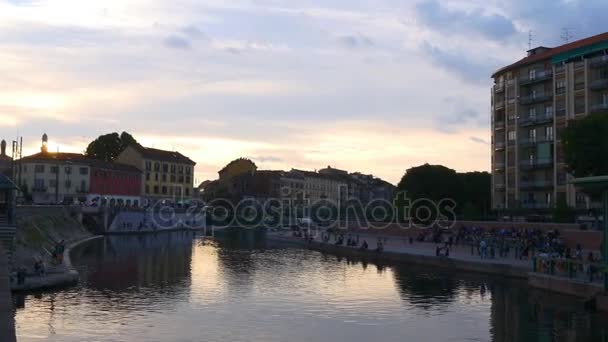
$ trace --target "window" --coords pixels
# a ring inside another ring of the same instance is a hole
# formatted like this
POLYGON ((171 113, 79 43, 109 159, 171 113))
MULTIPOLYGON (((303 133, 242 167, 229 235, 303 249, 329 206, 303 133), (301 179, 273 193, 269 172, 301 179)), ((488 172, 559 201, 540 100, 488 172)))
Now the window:
POLYGON ((553 106, 551 105, 547 105, 545 108, 545 114, 548 118, 549 117, 553 116, 553 106))
POLYGON ((516 131, 511 130, 511 131, 508 132, 508 139, 509 141, 513 141, 516 140, 516 131))
POLYGON ((158 194, 159 192, 159 187, 158 186, 154 186, 153 191, 154 189, 154 194, 158 194))
MULTIPOLYGON (((559 89, 563 89, 565 92, 566 82, 564 79, 559 79, 561 80, 557 80, 556 84, 556 88, 559 90, 559 89)), ((557 92, 559 93, 559 91, 557 92)))
POLYGON ((530 71, 529 69, 529 75, 528 75, 530 80, 534 80, 536 77, 536 71, 535 69, 531 69, 530 71))
POLYGON ((145 179, 146 181, 150 181, 150 173, 148 172, 146 172, 145 179))
POLYGON ((184 169, 182 165, 179 165, 178 168, 178 173, 183 173, 184 169))
POLYGON ((157 173, 155 173, 155 181, 158 181, 159 179, 159 174, 157 173))
POLYGON ((49 186, 55 188, 57 185, 57 181, 53 179, 49 181, 49 186))
POLYGON ((175 173, 176 171, 176 166, 175 164, 171 164, 171 169, 170 167, 171 173, 175 173))
POLYGON ((65 169, 65 173, 67 174, 71 174, 71 168, 70 166, 66 166, 65 169))
POLYGON ((535 107, 531 107, 530 109, 529 107, 529 117, 530 119, 534 119, 536 115, 536 109, 535 107))
POLYGON ((602 96, 602 102, 601 102, 602 104, 607 105, 608 103, 608 93, 603 93, 602 96))
POLYGON ((59 169, 58 166, 51 166, 50 171, 52 172, 50 173, 57 174, 59 169))
POLYGON ((188 165, 186 168, 186 174, 189 175, 191 171, 191 169, 188 165))
MULTIPOLYGON (((81 192, 87 192, 86 180, 85 182, 85 180, 81 180, 80 189, 81 192)), ((86 171, 86 168, 85 169, 86 171)))
POLYGON ((186 183, 189 184, 191 183, 191 179, 190 176, 186 176, 186 183))
POLYGON ((546 127, 545 128, 545 136, 547 140, 553 140, 553 128, 552 126, 548 126, 546 127))
POLYGON ((575 114, 585 113, 585 97, 581 96, 575 98, 575 114))
POLYGON ((42 179, 35 179, 34 182, 34 188, 37 189, 44 189, 44 180, 42 179))
POLYGON ((43 165, 37 164, 39 165, 35 165, 35 172, 38 173, 44 173, 45 171, 45 166, 43 165))
POLYGON ((160 164, 159 162, 155 162, 154 167, 154 171, 160 171, 160 164))
POLYGON ((152 165, 150 161, 146 161, 145 164, 145 170, 150 171, 151 171, 152 167, 152 165))
POLYGON ((149 194, 150 190, 149 187, 150 186, 146 184, 145 187, 145 193, 148 194, 149 194))
POLYGON ((190 196, 190 190, 191 189, 187 188, 185 190, 185 196, 190 196))
POLYGON ((179 184, 180 183, 183 183, 184 181, 184 176, 182 175, 180 175, 178 179, 179 184))
POLYGON ((66 189, 70 189, 72 184, 71 185, 71 181, 70 180, 66 180, 65 183, 65 187, 66 189))
POLYGON ((167 187, 166 186, 162 186, 162 194, 167 194, 167 187))
POLYGON ((80 167, 79 171, 80 175, 87 175, 88 173, 88 168, 84 167, 80 167))
POLYGON ((168 164, 164 164, 162 165, 163 171, 164 173, 165 171, 165 173, 169 171, 169 167, 168 164))
POLYGON ((176 177, 173 173, 170 177, 170 181, 173 183, 175 183, 176 179, 176 177))
POLYGON ((167 175, 166 174, 162 174, 162 181, 165 182, 167 181, 167 175))
POLYGON ((528 133, 529 133, 528 135, 531 142, 535 142, 536 140, 536 129, 530 129, 528 133))

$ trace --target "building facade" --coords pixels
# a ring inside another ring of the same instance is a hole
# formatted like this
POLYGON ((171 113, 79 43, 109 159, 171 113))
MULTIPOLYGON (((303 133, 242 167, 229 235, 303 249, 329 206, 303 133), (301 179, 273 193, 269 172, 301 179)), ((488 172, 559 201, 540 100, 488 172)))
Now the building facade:
POLYGON ((90 187, 88 197, 89 202, 97 202, 103 205, 106 204, 111 205, 140 206, 142 191, 142 170, 130 165, 97 161, 90 161, 90 187))
POLYGON ((491 152, 492 156, 492 200, 494 209, 524 209, 541 211, 553 208, 561 197, 571 206, 583 210, 594 206, 584 194, 568 183, 570 176, 567 172, 564 160, 561 134, 571 121, 593 114, 608 114, 608 32, 553 48, 539 47, 529 50, 526 57, 493 73, 494 84, 491 92, 492 106, 491 124, 492 136, 491 152))
POLYGON ((130 165, 143 170, 143 174, 141 182, 142 195, 147 203, 154 203, 158 201, 167 201, 177 203, 185 200, 189 200, 194 196, 193 185, 194 180, 193 178, 195 162, 178 152, 168 151, 144 147, 138 144, 128 146, 114 161, 123 164, 130 165))

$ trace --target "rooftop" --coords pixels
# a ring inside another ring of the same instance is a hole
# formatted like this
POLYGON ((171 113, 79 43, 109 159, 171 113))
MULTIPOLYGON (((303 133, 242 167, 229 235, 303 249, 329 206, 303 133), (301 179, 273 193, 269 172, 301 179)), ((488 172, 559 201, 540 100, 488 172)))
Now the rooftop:
POLYGON ((519 67, 527 65, 544 60, 548 59, 557 55, 575 50, 587 46, 594 44, 608 41, 608 31, 597 35, 582 39, 552 48, 544 47, 539 47, 529 50, 529 55, 514 63, 497 70, 491 77, 495 77, 499 74, 513 69, 519 67))
POLYGON ((157 149, 153 148, 145 147, 139 144, 131 145, 142 154, 142 156, 148 159, 167 161, 186 164, 195 165, 196 163, 189 158, 176 151, 170 151, 157 149))

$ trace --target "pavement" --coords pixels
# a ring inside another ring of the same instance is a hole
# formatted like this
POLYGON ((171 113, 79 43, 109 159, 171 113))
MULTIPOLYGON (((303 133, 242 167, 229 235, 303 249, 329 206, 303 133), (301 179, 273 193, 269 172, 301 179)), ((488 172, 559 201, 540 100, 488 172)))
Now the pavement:
MULTIPOLYGON (((384 246, 384 251, 405 254, 427 256, 436 256, 436 247, 441 244, 414 241, 411 245, 408 239, 405 238, 366 234, 359 234, 359 246, 366 240, 370 250, 375 250, 379 236, 382 240, 386 239, 384 246)), ((503 257, 488 258, 482 259, 475 250, 473 256, 471 253, 471 245, 457 245, 450 248, 449 258, 456 260, 479 263, 496 264, 503 264, 525 269, 532 271, 532 262, 528 260, 516 258, 512 249, 507 257, 503 257)), ((291 232, 273 232, 271 234, 285 238, 293 237, 291 232)), ((333 245, 335 242, 333 233, 327 245, 333 245)), ((316 237, 315 242, 323 243, 320 237, 316 237)), ((351 248, 355 249, 359 247, 351 247, 341 246, 344 248, 351 248)), ((349 235, 345 235, 346 240, 349 235)), ((353 234, 353 238, 357 235, 353 234)), ((298 238, 293 239, 302 239, 298 238)))
POLYGON ((12 342, 16 341, 15 332, 13 307, 11 298, 11 294, 9 286, 8 265, 5 253, 0 245, 0 341, 12 342))

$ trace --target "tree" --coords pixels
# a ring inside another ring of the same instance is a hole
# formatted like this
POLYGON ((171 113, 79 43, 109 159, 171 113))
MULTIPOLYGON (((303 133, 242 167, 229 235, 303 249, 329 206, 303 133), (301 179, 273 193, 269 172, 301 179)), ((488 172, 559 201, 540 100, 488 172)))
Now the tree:
POLYGON ((106 161, 112 161, 128 146, 132 144, 136 144, 137 142, 132 135, 126 132, 122 132, 120 135, 115 132, 100 136, 89 144, 84 154, 91 158, 106 161))
POLYGON ((477 220, 482 219, 491 211, 491 174, 487 172, 467 172, 465 173, 458 173, 458 177, 460 178, 462 193, 458 199, 464 204, 462 207, 462 213, 465 219, 469 220, 473 219, 477 220), (469 204, 469 210, 465 213, 465 205, 469 204), (477 215, 472 215, 473 210, 477 215))
POLYGON ((566 196, 558 196, 555 207, 553 210, 553 221, 559 223, 574 223, 576 218, 576 210, 567 205, 566 196))
POLYGON ((568 171, 575 177, 582 177, 608 175, 608 115, 602 114, 593 114, 582 119, 570 121, 562 135, 562 139, 564 156, 568 171))

